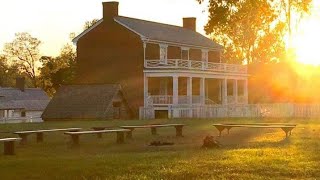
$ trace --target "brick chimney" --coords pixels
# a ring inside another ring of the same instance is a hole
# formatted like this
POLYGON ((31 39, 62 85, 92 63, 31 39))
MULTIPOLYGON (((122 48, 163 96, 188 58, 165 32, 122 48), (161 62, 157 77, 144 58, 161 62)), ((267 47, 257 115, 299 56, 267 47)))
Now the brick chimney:
POLYGON ((103 19, 106 20, 111 20, 115 17, 118 16, 118 8, 119 2, 113 1, 109 2, 104 2, 102 3, 103 7, 103 19))
POLYGON ((187 18, 183 18, 183 27, 187 29, 189 29, 193 31, 196 31, 196 18, 194 17, 189 17, 187 18))
POLYGON ((17 77, 16 80, 16 88, 22 91, 23 93, 25 89, 25 78, 23 77, 17 77))

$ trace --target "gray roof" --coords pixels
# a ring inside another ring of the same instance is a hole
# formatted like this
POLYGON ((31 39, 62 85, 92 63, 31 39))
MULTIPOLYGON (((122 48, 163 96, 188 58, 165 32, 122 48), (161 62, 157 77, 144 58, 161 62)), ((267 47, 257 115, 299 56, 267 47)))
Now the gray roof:
POLYGON ((15 88, 1 88, 0 86, 0 109, 23 109, 32 111, 33 110, 44 110, 46 106, 49 102, 50 100, 49 98, 43 90, 36 88, 27 88, 23 91, 20 90, 15 88))
POLYGON ((116 84, 100 84, 96 85, 69 85, 60 87, 59 89, 52 99, 43 113, 42 116, 43 119, 66 119, 89 118, 104 118, 111 103, 115 96, 121 89, 120 85, 116 84))
POLYGON ((180 44, 196 46, 214 49, 222 49, 223 47, 210 39, 194 31, 178 26, 171 25, 154 22, 143 20, 126 17, 119 16, 114 18, 117 22, 144 37, 151 40, 168 42, 180 44))

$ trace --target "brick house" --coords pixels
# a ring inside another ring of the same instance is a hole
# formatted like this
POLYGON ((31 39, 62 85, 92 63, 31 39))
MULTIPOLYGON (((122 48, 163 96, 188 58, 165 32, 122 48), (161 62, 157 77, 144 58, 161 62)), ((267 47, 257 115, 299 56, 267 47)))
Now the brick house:
POLYGON ((183 27, 142 20, 118 15, 118 2, 103 2, 103 18, 91 27, 80 34, 73 41, 77 47, 77 56, 78 74, 76 82, 80 84, 107 83, 120 84, 126 93, 127 100, 136 117, 147 118, 163 115, 171 117, 196 117, 195 110, 201 108, 224 106, 231 104, 248 104, 247 78, 248 80, 247 67, 243 65, 225 64, 220 57, 223 47, 204 36, 196 32, 196 18, 183 18, 183 27))

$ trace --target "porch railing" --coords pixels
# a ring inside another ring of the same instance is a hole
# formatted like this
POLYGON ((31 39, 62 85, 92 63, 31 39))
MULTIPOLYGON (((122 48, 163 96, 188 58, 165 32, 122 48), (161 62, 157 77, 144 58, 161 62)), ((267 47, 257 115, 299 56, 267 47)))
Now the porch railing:
POLYGON ((145 60, 145 68, 166 69, 181 69, 198 70, 202 70, 220 72, 231 72, 236 73, 247 74, 247 67, 244 65, 231 64, 219 63, 208 62, 192 60, 172 59, 167 59, 167 61, 153 60, 145 60))
MULTIPOLYGON (((172 105, 173 103, 173 96, 171 95, 152 95, 149 97, 152 101, 152 105, 172 105)), ((190 104, 190 100, 191 100, 190 96, 178 96, 178 104, 190 104)), ((201 102, 201 96, 192 96, 192 104, 200 104, 201 102)), ((208 100, 205 101, 208 102, 212 102, 214 101, 208 100)))

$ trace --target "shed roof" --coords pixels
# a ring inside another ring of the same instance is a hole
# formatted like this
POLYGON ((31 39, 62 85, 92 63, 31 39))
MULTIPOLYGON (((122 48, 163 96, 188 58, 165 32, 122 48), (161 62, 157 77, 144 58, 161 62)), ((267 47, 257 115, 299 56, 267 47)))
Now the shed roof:
POLYGON ((91 85, 72 85, 62 86, 57 92, 50 102, 45 110, 42 115, 42 119, 63 119, 86 118, 99 118, 97 119, 105 118, 109 107, 117 93, 121 92, 121 87, 117 84, 107 84, 95 85, 89 84, 91 85))
POLYGON ((32 111, 33 110, 44 110, 46 106, 49 102, 50 100, 49 98, 44 91, 38 88, 27 88, 23 91, 20 90, 16 88, 0 88, 0 109, 23 109, 32 111))

